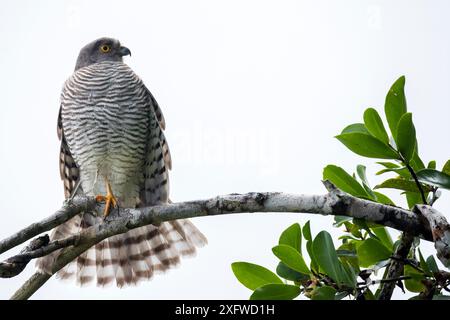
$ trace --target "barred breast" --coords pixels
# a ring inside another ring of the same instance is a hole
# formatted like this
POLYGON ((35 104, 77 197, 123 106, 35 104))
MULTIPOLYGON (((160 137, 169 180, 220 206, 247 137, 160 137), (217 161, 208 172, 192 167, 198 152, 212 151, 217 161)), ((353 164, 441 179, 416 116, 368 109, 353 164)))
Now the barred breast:
POLYGON ((61 116, 66 140, 73 157, 80 170, 81 186, 85 194, 93 196, 106 193, 105 177, 111 183, 111 187, 121 206, 130 207, 137 205, 139 197, 140 187, 144 181, 144 167, 147 143, 152 129, 158 124, 150 109, 151 105, 143 82, 127 65, 121 62, 107 62, 94 64, 80 69, 73 74, 66 82, 62 92, 61 103, 62 107, 61 116))

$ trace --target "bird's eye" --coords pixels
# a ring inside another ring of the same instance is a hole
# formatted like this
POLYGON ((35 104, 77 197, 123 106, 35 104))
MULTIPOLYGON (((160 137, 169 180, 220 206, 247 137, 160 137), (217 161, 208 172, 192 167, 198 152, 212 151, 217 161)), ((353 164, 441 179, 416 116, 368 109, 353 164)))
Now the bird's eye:
POLYGON ((105 44, 100 46, 100 50, 102 53, 106 53, 110 52, 111 48, 111 46, 105 44))

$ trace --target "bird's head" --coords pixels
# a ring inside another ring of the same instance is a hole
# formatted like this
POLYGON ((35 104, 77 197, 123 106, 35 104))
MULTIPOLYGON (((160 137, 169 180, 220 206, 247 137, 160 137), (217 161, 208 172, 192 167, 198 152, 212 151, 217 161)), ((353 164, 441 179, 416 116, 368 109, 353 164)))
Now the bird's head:
POLYGON ((106 61, 123 61, 123 56, 128 55, 132 55, 129 49, 121 45, 119 41, 115 39, 105 37, 96 40, 88 44, 81 49, 78 57, 76 65, 75 70, 88 66, 95 63, 106 61))

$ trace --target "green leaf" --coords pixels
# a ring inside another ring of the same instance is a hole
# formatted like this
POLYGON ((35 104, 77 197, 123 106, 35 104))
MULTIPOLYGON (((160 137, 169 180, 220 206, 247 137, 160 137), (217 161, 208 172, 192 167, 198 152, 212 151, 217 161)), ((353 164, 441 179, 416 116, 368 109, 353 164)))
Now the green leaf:
POLYGON ((414 125, 412 119, 412 113, 406 113, 402 115, 398 124, 396 140, 397 146, 399 151, 405 159, 408 164, 413 157, 416 145, 416 133, 414 125))
POLYGON ((282 244, 272 248, 272 252, 285 264, 290 268, 301 273, 306 274, 310 274, 310 271, 300 253, 295 249, 287 245, 282 244))
POLYGON ((416 145, 414 154, 412 159, 410 163, 411 167, 416 171, 418 171, 424 168, 425 168, 425 166, 423 162, 419 156, 418 146, 417 139, 416 141, 416 145))
MULTIPOLYGON (((418 188, 415 182, 413 181, 406 180, 397 178, 391 178, 374 187, 374 189, 386 188, 397 189, 416 193, 419 192, 418 188)), ((430 188, 425 187, 427 186, 422 186, 425 192, 429 192, 430 188)))
POLYGON ((302 273, 300 273, 292 269, 287 266, 282 262, 279 262, 279 263, 276 269, 277 274, 281 277, 287 280, 298 282, 303 281, 310 279, 310 276, 302 273))
POLYGON ((364 120, 365 126, 370 133, 372 135, 378 139, 379 140, 387 144, 389 144, 389 138, 384 126, 382 120, 377 111, 373 108, 368 108, 364 113, 364 120))
POLYGON ((309 241, 307 241, 306 245, 307 251, 311 261, 310 265, 312 270, 316 271, 317 273, 319 270, 319 266, 316 259, 315 258, 313 250, 313 241, 311 240, 309 241))
POLYGON ((356 124, 352 124, 346 127, 342 130, 341 134, 357 132, 363 133, 365 134, 369 134, 369 132, 363 123, 354 123, 356 124))
MULTIPOLYGON (((336 250, 337 254, 342 263, 348 262, 350 264, 356 268, 360 267, 359 266, 358 258, 356 252, 356 245, 354 241, 348 241, 344 243, 336 250)), ((341 236, 340 239, 346 236, 341 236)), ((356 240, 359 241, 361 240, 356 240)))
POLYGON ((369 185, 366 175, 366 167, 363 165, 357 165, 357 173, 360 179, 368 185, 369 185))
POLYGON ((370 199, 375 201, 376 200, 376 196, 373 191, 370 187, 368 180, 366 176, 366 167, 363 165, 357 165, 357 173, 362 182, 364 188, 370 199))
POLYGON ((375 194, 377 198, 377 202, 380 203, 388 205, 395 205, 395 204, 390 198, 383 194, 376 191, 374 191, 374 195, 375 194))
POLYGON ((343 282, 349 286, 353 288, 356 288, 358 274, 355 269, 351 264, 349 261, 343 261, 341 265, 344 272, 345 277, 343 282))
POLYGON ((434 272, 439 272, 439 268, 438 267, 435 259, 433 255, 430 255, 426 260, 426 262, 431 272, 436 273, 434 272))
POLYGON ((432 169, 422 169, 416 173, 418 180, 421 182, 431 185, 446 189, 450 189, 450 175, 440 171, 432 169))
POLYGON ((428 169, 436 169, 436 161, 434 160, 431 161, 430 160, 427 166, 428 169))
POLYGON ((312 239, 310 224, 310 221, 308 220, 303 227, 302 232, 303 230, 303 236, 305 239, 306 240, 311 241, 312 239))
POLYGON ((422 204, 423 202, 420 193, 414 192, 405 192, 406 200, 407 200, 408 208, 411 209, 417 204, 422 204))
POLYGON ((349 235, 342 235, 338 237, 338 240, 350 240, 361 241, 361 240, 353 236, 349 235))
POLYGON ((298 286, 282 284, 266 284, 256 289, 251 296, 249 300, 292 300, 300 294, 300 289, 298 286))
POLYGON ((391 87, 386 97, 385 104, 385 112, 388 123, 393 137, 397 137, 397 126, 400 119, 403 114, 407 112, 407 108, 406 99, 404 91, 405 81, 405 77, 401 76, 391 87))
POLYGON ((283 283, 281 279, 275 274, 271 271, 261 266, 255 264, 244 262, 236 262, 231 265, 234 274, 239 281, 246 287, 252 290, 254 290, 259 287, 266 284, 277 283, 283 283))
POLYGON ((374 192, 367 184, 363 182, 363 186, 366 191, 369 195, 369 200, 375 201, 377 200, 376 196, 374 192))
POLYGON ((442 172, 448 175, 450 175, 450 160, 448 160, 443 167, 442 172))
POLYGON ((315 238, 313 241, 313 250, 315 258, 321 269, 338 284, 345 283, 347 276, 339 260, 331 237, 329 233, 325 231, 321 231, 315 238))
POLYGON ((406 167, 403 167, 399 168, 389 168, 383 169, 377 172, 376 171, 376 175, 380 175, 387 172, 393 172, 397 174, 405 179, 410 179, 411 177, 411 176, 407 168, 406 167))
POLYGON ((432 275, 432 272, 425 260, 421 252, 420 248, 418 248, 419 258, 420 267, 422 268, 427 275, 432 275))
POLYGON ((355 218, 354 217, 353 222, 360 230, 364 230, 372 237, 376 237, 376 235, 372 233, 371 228, 370 230, 369 224, 373 224, 373 226, 379 226, 376 224, 374 224, 363 219, 358 218, 355 218))
MULTIPOLYGON (((358 238, 362 238, 362 234, 359 226, 353 223, 354 224, 347 222, 343 223, 345 224, 347 231, 351 233, 354 237, 358 238)), ((354 219, 353 220, 354 222, 354 219)))
POLYGON ((406 179, 410 179, 411 177, 410 173, 409 172, 405 166, 401 167, 398 165, 394 163, 388 162, 377 162, 377 163, 382 165, 386 168, 380 171, 375 174, 378 175, 382 174, 386 172, 394 172, 398 174, 406 179))
POLYGON ((333 300, 335 299, 335 295, 337 291, 333 287, 329 286, 322 286, 314 289, 311 294, 311 300, 333 300))
POLYGON ((357 248, 357 252, 360 264, 363 267, 368 267, 373 265, 382 260, 386 260, 391 256, 392 252, 384 245, 380 241, 373 238, 368 238, 361 243, 357 248))
POLYGON ((351 258, 355 258, 357 257, 356 252, 355 252, 351 250, 341 249, 337 249, 336 252, 339 258, 340 257, 351 258))
POLYGON ((337 187, 345 192, 357 197, 368 197, 367 193, 361 185, 350 175, 346 171, 340 167, 333 165, 329 165, 324 168, 323 173, 323 179, 331 181, 337 187))
POLYGON ((373 233, 375 234, 384 246, 391 250, 393 249, 393 241, 386 227, 380 226, 378 227, 376 227, 372 228, 373 233))
POLYGON ((405 285, 406 289, 412 292, 421 292, 425 290, 426 289, 424 285, 424 284, 420 281, 424 279, 424 275, 414 268, 409 265, 405 265, 404 268, 404 275, 409 277, 410 275, 411 279, 406 279, 405 281, 405 285))
POLYGON ((346 222, 352 221, 354 219, 351 217, 345 216, 341 216, 337 215, 335 216, 334 217, 334 222, 333 226, 335 227, 339 227, 345 223, 346 222))
POLYGON ((357 132, 353 133, 347 133, 339 135, 335 137, 345 145, 349 149, 355 153, 362 156, 371 158, 390 159, 398 159, 398 154, 387 145, 373 136, 357 132))
POLYGON ((385 167, 386 168, 392 169, 393 168, 400 168, 400 166, 398 164, 390 162, 376 162, 376 163, 381 165, 385 167))
POLYGON ((279 239, 279 244, 282 244, 290 246, 295 249, 300 253, 301 253, 301 228, 299 224, 295 223, 289 227, 285 230, 282 233, 279 239))

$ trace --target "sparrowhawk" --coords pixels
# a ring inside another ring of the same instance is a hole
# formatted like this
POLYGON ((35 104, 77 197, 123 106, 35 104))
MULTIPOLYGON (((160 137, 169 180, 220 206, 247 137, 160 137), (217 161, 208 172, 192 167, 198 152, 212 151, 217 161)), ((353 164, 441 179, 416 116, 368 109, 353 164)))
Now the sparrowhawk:
MULTIPOLYGON (((131 54, 129 49, 121 45, 119 41, 111 38, 100 38, 81 48, 73 75, 65 82, 62 92, 57 128, 59 138, 61 142, 59 165, 66 198, 71 197, 75 191, 105 202, 104 213, 86 212, 53 229, 52 239, 61 239, 100 222, 109 214, 112 207, 141 207, 169 203, 169 180, 168 171, 171 167, 171 156, 164 133, 165 121, 158 103, 139 77, 123 61, 123 56, 131 54)), ((63 278, 74 276, 81 285, 96 279, 97 285, 104 285, 115 281, 118 287, 152 277, 155 272, 164 271, 180 262, 180 256, 193 255, 198 247, 206 244, 206 239, 189 220, 178 220, 138 228, 102 241, 82 254, 57 273, 63 278)), ((38 260, 37 265, 42 272, 52 273, 52 264, 58 252, 38 260)))

